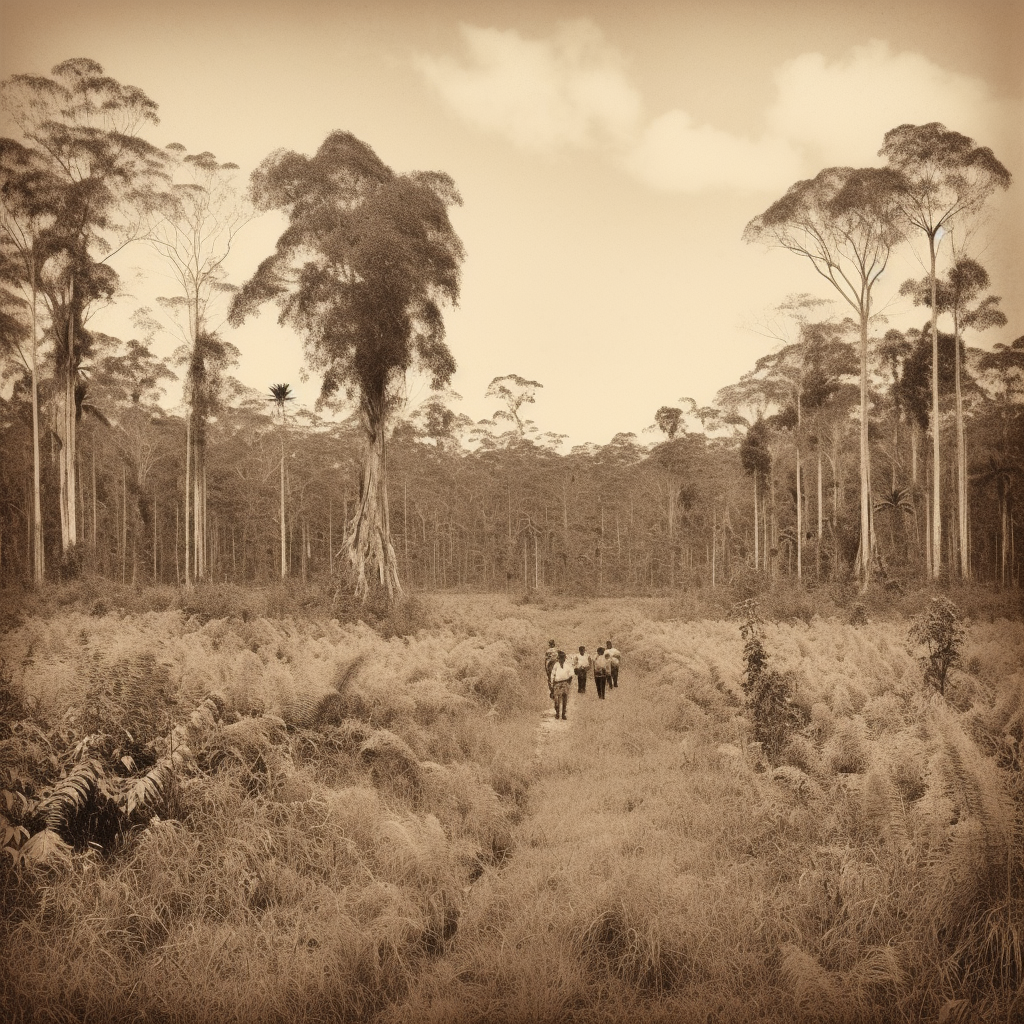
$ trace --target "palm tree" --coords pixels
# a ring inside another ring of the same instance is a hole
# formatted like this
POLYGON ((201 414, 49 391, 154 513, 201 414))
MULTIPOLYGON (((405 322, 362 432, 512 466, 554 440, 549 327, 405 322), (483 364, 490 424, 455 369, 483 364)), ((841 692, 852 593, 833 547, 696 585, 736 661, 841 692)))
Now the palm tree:
POLYGON ((873 509, 876 514, 883 511, 889 513, 890 533, 890 550, 895 556, 894 521, 905 515, 914 515, 916 511, 912 498, 912 494, 909 488, 893 486, 889 491, 883 493, 880 497, 875 499, 873 509))
POLYGON ((285 473, 286 402, 294 400, 289 383, 271 385, 269 400, 275 403, 281 417, 281 450, 280 473, 280 528, 281 550, 281 578, 287 577, 286 527, 285 510, 285 494, 286 490, 285 473))

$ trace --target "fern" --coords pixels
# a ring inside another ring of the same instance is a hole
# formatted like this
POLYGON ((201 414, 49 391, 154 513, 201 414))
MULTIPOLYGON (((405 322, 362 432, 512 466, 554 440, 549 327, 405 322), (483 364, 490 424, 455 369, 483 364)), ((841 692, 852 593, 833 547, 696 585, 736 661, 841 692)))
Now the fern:
POLYGON ((130 816, 138 812, 151 815, 165 808, 178 771, 186 766, 192 759, 191 751, 185 746, 180 746, 169 755, 160 759, 144 776, 132 782, 122 793, 118 802, 125 815, 130 816))
POLYGON ((56 832, 67 828, 70 821, 79 815, 88 805, 98 783, 106 774, 103 763, 91 758, 77 764, 73 768, 40 803, 38 809, 46 823, 46 828, 56 832))

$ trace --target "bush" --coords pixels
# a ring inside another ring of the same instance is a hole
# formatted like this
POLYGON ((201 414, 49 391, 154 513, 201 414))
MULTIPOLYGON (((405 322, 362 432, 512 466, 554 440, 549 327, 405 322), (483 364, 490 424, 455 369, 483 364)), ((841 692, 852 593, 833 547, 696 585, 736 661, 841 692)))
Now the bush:
POLYGON ((957 606, 945 597, 934 597, 926 614, 919 616, 912 624, 907 638, 914 645, 927 647, 928 655, 922 661, 925 668, 925 681, 931 684, 944 696, 948 670, 961 663, 963 646, 966 638, 966 632, 957 606))
POLYGON ((768 667, 769 655, 764 646, 764 624, 760 618, 756 602, 749 598, 740 606, 741 618, 740 632, 744 642, 743 658, 745 663, 743 689, 747 697, 747 705, 753 719, 755 740, 761 743, 763 751, 772 765, 778 765, 791 733, 800 725, 800 714, 791 701, 792 686, 790 677, 768 667))

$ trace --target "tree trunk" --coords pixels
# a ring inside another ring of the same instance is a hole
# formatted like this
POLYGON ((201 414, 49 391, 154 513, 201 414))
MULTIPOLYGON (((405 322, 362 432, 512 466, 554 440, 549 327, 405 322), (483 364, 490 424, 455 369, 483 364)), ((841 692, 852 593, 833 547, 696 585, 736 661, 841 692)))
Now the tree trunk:
POLYGON ((820 446, 817 455, 817 527, 815 557, 816 569, 816 577, 820 577, 820 556, 823 533, 823 502, 822 479, 822 462, 820 446))
POLYGON ((758 472, 755 468, 753 476, 754 488, 754 504, 753 523, 754 529, 753 533, 754 547, 754 565, 755 569, 759 569, 759 534, 758 511, 758 472))
POLYGON ((939 404, 939 358, 937 328, 936 281, 936 245, 934 233, 929 238, 931 305, 932 361, 932 407, 931 411, 933 447, 932 516, 931 577, 938 578, 941 572, 941 480, 939 404))
POLYGON ((713 509, 713 526, 711 546, 711 561, 712 577, 711 581, 713 589, 716 585, 716 567, 717 545, 717 510, 713 509))
POLYGON ((45 555, 43 541, 41 509, 39 419, 37 358, 36 286, 35 281, 35 261, 34 254, 31 263, 31 365, 32 399, 33 453, 33 574, 36 585, 41 585, 45 576, 45 555))
POLYGON ((961 383, 961 363, 958 315, 954 314, 955 378, 955 415, 956 449, 957 504, 960 576, 964 580, 969 580, 971 575, 969 555, 966 454, 961 383))
POLYGON ((367 574, 368 563, 389 601, 393 601, 403 593, 398 574, 396 557, 391 538, 387 484, 385 425, 381 416, 376 416, 364 407, 361 413, 366 442, 360 492, 357 509, 348 543, 350 560, 356 575, 355 594, 365 600, 371 590, 367 574))
POLYGON ((192 458, 192 417, 191 408, 186 408, 186 446, 183 525, 184 529, 184 582, 186 587, 191 585, 190 527, 191 474, 192 458))
POLYGON ((860 354, 861 368, 860 391, 860 559, 859 571, 862 575, 864 589, 868 586, 870 571, 871 545, 870 528, 870 490, 868 420, 868 309, 862 309, 860 320, 860 354))
POLYGON ((284 434, 284 415, 282 409, 282 428, 280 470, 280 545, 281 563, 280 570, 282 579, 287 576, 286 531, 285 484, 285 457, 284 434))
POLYGON ((75 546, 77 540, 75 460, 76 436, 76 415, 74 349, 74 283, 72 278, 71 289, 71 300, 68 306, 67 341, 67 351, 65 364, 61 369, 63 380, 60 441, 61 447, 58 455, 59 473, 59 499, 62 539, 62 549, 65 555, 75 546))

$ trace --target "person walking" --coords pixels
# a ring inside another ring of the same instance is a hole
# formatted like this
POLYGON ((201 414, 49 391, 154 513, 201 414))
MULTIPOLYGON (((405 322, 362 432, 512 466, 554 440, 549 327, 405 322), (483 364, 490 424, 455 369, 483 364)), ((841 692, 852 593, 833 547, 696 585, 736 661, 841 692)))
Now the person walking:
POLYGON ((610 671, 610 659, 606 657, 605 647, 598 647, 597 652, 597 656, 593 662, 595 685, 597 689, 597 694, 599 699, 604 700, 607 681, 610 671))
POLYGON ((578 654, 573 657, 573 664, 578 686, 577 692, 581 694, 585 693, 587 676, 593 659, 586 652, 585 646, 580 646, 578 654))
POLYGON ((566 660, 565 651, 559 650, 557 654, 557 660, 551 670, 551 681, 555 710, 555 718, 559 719, 559 709, 561 709, 561 719, 566 721, 566 709, 570 686, 574 673, 574 669, 566 660))
POLYGON ((549 640, 549 645, 545 653, 544 659, 545 669, 545 675, 549 690, 549 696, 553 697, 551 678, 551 671, 553 664, 557 661, 558 649, 554 640, 549 640))
POLYGON ((621 654, 619 650, 608 640, 606 645, 605 654, 610 660, 610 671, 609 676, 610 682, 610 686, 617 688, 621 654))

